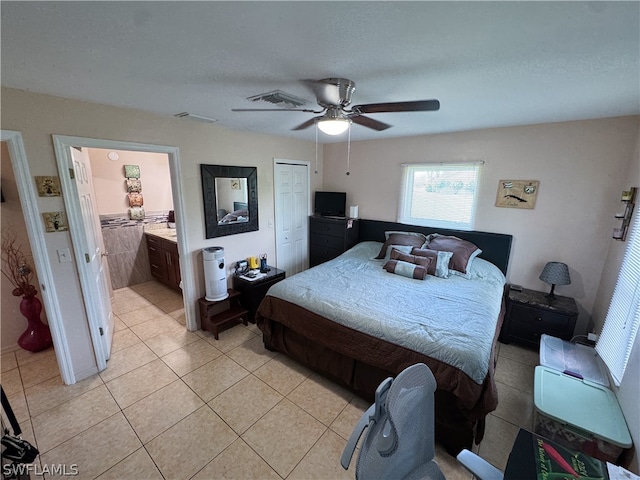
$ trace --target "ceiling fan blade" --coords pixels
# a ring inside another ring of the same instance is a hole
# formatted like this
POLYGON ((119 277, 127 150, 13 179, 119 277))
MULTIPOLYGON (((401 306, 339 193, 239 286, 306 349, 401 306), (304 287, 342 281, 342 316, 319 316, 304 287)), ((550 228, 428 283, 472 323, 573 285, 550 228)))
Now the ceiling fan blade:
POLYGON ((353 122, 358 124, 378 131, 382 131, 387 129, 391 127, 391 125, 373 119, 362 115, 356 115, 354 116, 350 117, 353 122))
POLYGON ((375 113, 400 112, 421 111, 437 111, 440 107, 440 102, 437 100, 423 100, 421 101, 395 102, 357 105, 352 107, 352 111, 366 114, 375 113))
POLYGON ((302 109, 280 108, 276 108, 274 109, 231 109, 231 111, 238 112, 257 112, 262 111, 266 112, 285 111, 292 111, 312 113, 316 113, 316 114, 325 112, 322 110, 317 110, 319 111, 308 109, 302 109))
POLYGON ((295 131, 305 129, 315 124, 317 119, 322 117, 315 117, 301 124, 291 129, 295 131))

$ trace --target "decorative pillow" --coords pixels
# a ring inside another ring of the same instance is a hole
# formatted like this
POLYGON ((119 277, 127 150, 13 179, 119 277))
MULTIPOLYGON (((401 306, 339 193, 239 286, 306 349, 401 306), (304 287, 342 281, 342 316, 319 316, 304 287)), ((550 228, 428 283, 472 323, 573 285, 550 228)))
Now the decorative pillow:
POLYGON ((439 251, 423 248, 423 249, 412 247, 411 254, 415 256, 423 256, 432 259, 432 262, 429 268, 429 274, 442 278, 449 278, 449 264, 454 252, 444 251, 439 251))
POLYGON ((428 274, 430 274, 429 270, 433 260, 424 256, 419 256, 413 255, 409 253, 404 253, 395 248, 390 248, 390 260, 398 260, 422 266, 426 268, 428 274))
POLYGON ((410 278, 424 280, 428 274, 425 267, 407 262, 396 260, 390 260, 382 267, 388 272, 404 276, 410 278))
POLYGON ((416 247, 409 245, 389 245, 389 247, 384 257, 385 262, 386 261, 390 260, 390 257, 391 253, 394 249, 403 253, 405 253, 410 254, 412 249, 416 247))
POLYGON ((428 235, 426 248, 433 250, 453 252, 453 256, 450 261, 449 266, 450 273, 456 274, 465 278, 470 278, 470 272, 468 272, 468 268, 475 257, 482 252, 476 245, 470 242, 454 236, 448 236, 437 234, 428 235))
POLYGON ((423 234, 411 232, 384 232, 387 239, 383 245, 376 259, 381 259, 385 258, 389 246, 394 245, 399 245, 416 247, 420 247, 425 244, 427 237, 423 234))

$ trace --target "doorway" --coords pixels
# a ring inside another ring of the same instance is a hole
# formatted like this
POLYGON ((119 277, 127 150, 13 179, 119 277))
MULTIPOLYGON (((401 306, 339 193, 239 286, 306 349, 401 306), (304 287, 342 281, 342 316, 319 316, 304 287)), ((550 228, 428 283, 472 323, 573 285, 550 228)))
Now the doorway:
MULTIPOLYGON (((178 150, 174 147, 76 137, 53 135, 57 165, 66 208, 78 272, 81 282, 83 299, 85 304, 98 371, 106 369, 107 352, 103 343, 100 330, 103 322, 102 312, 90 306, 101 305, 104 294, 91 280, 90 263, 83 261, 89 249, 90 242, 87 237, 87 226, 82 214, 82 207, 79 201, 75 183, 70 175, 65 175, 73 166, 71 151, 73 147, 104 149, 111 151, 148 152, 163 153, 167 155, 168 159, 172 195, 176 221, 177 243, 179 255, 186 260, 181 263, 183 305, 185 305, 185 323, 188 330, 195 330, 197 326, 195 314, 195 305, 191 300, 194 296, 195 288, 193 277, 193 268, 188 258, 188 241, 184 224, 179 220, 184 218, 184 206, 182 200, 178 150)), ((122 182, 126 181, 123 175, 122 182)))

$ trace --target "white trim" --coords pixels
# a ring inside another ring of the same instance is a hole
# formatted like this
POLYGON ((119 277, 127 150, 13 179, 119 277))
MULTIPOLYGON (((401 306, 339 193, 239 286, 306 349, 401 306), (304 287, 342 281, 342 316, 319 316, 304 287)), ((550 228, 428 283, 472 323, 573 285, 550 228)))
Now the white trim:
POLYGON ((45 310, 50 328, 56 356, 62 380, 66 384, 70 385, 77 381, 73 371, 67 338, 62 321, 62 314, 58 300, 52 271, 48 259, 43 223, 39 221, 41 217, 37 205, 37 197, 31 176, 21 132, 1 130, 1 140, 7 142, 12 166, 16 182, 30 244, 34 260, 34 264, 38 277, 45 310))
MULTIPOLYGON (((179 151, 177 147, 121 141, 106 140, 93 138, 53 135, 56 154, 60 172, 67 172, 70 159, 66 158, 66 164, 60 160, 68 156, 68 149, 72 146, 118 150, 142 151, 156 153, 163 153, 168 155, 174 209, 177 221, 176 226, 178 237, 178 255, 185 260, 180 262, 182 284, 183 302, 185 307, 186 327, 190 332, 198 329, 197 318, 195 310, 195 284, 193 268, 188 252, 190 251, 187 231, 184 222, 179 220, 185 218, 180 164, 179 151)), ((77 195, 69 195, 65 193, 65 204, 68 210, 74 209, 79 210, 77 203, 77 195), (75 204, 72 208, 71 203, 75 204)), ((70 232, 73 238, 84 233, 78 232, 69 214, 70 232)), ((89 322, 96 325, 94 317, 89 322)), ((94 346, 101 344, 94 339, 94 346)), ((74 251, 78 242, 74 241, 74 251)), ((84 252, 80 252, 83 257, 84 252)))

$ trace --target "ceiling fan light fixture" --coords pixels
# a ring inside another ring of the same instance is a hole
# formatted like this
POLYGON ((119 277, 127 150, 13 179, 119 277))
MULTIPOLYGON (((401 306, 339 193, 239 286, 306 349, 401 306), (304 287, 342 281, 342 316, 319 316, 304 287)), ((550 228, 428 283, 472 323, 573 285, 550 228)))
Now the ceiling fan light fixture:
POLYGON ((349 127, 351 120, 346 118, 342 119, 322 119, 317 122, 317 126, 322 132, 328 135, 338 135, 346 131, 349 127))

